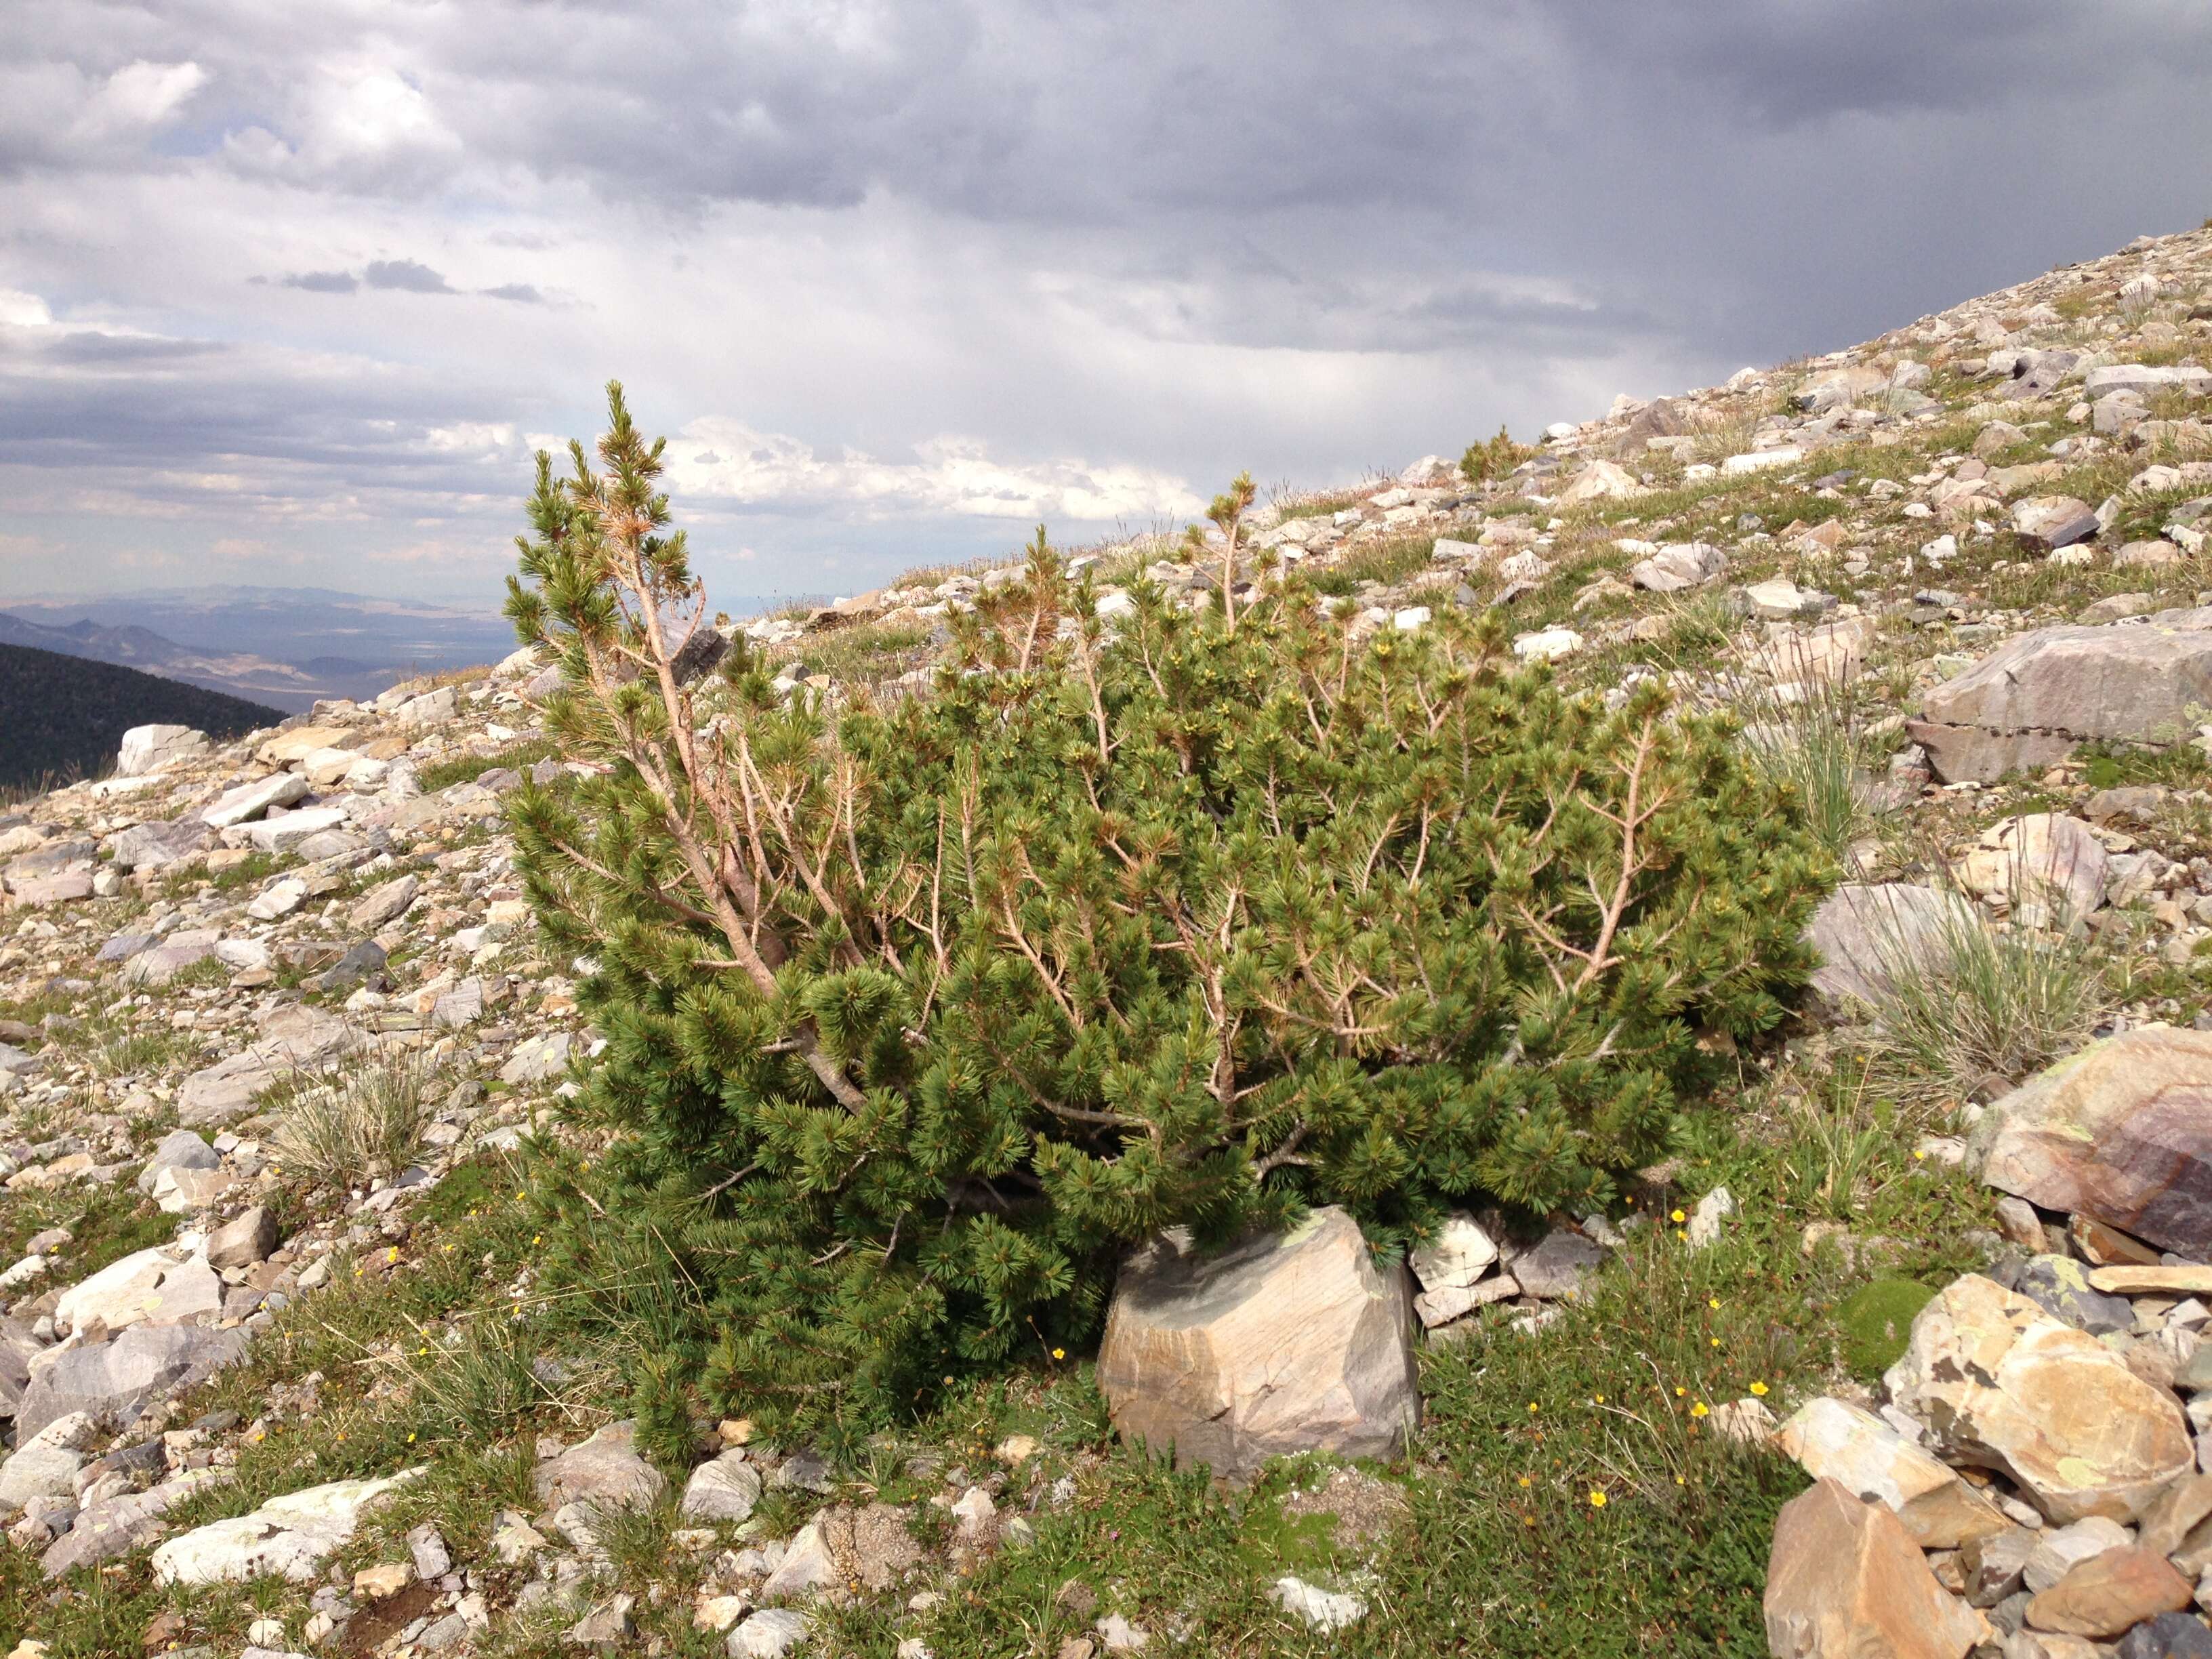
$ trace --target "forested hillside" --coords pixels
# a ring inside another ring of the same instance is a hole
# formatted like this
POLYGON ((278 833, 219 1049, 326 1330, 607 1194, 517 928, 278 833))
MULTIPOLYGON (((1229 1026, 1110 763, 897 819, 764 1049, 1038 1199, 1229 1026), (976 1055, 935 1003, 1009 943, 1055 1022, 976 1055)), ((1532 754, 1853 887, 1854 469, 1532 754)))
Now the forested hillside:
POLYGON ((0 788, 93 774, 114 756, 124 731, 143 724, 177 724, 199 728, 217 738, 232 737, 285 718, 277 711, 244 700, 130 669, 35 648, 0 645, 0 788))

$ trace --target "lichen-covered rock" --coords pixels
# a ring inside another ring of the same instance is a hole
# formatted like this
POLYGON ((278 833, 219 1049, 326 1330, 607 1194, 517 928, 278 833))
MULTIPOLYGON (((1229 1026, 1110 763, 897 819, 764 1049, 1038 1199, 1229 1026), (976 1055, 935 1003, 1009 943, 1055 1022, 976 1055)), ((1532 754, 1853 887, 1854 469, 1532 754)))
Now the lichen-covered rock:
POLYGON ((1097 1375, 1120 1432, 1185 1464, 1205 1463, 1223 1480, 1248 1480, 1272 1455, 1317 1449, 1351 1456, 1390 1456, 1418 1422, 1409 1287, 1403 1267, 1378 1267, 1350 1215, 1328 1206, 1286 1235, 1255 1237, 1217 1256, 1200 1256, 1181 1238, 1165 1237, 1136 1252, 1124 1268, 1109 1314, 1097 1375))
POLYGON ((1976 1126, 1968 1148, 1987 1183, 2048 1210, 2082 1213, 2150 1243, 2200 1260, 2212 1254, 2212 1032, 2145 1026, 2091 1046, 2049 1068, 1996 1102, 1976 1126))
POLYGON ((1959 1462, 2008 1474, 2047 1517, 2061 1524, 2095 1515, 2126 1522, 2141 1514, 2166 1485, 2194 1468, 2194 1445, 2174 1395, 2141 1380, 2109 1347, 2050 1316, 2034 1302, 1978 1275, 1967 1275, 1936 1296, 1915 1319, 1908 1349, 1885 1377, 1893 1404, 1928 1427, 1936 1450, 1959 1462))

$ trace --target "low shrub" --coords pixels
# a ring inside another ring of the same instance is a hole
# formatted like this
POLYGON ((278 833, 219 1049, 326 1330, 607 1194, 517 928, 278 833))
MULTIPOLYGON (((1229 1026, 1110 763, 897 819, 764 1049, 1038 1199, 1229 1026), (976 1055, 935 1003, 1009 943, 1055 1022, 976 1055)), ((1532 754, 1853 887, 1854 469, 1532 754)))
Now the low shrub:
POLYGON ((1676 710, 1652 684, 1611 710, 1512 660, 1497 628, 1449 611, 1423 632, 1358 641, 1294 578, 1225 618, 1140 585, 1114 640, 1040 532, 1024 570, 963 617, 934 696, 835 708, 802 689, 784 701, 742 649, 713 678, 684 684, 671 666, 706 602, 658 484, 659 448, 640 436, 616 390, 597 467, 580 444, 564 483, 544 455, 509 614, 565 671, 546 715, 566 750, 612 763, 562 798, 525 788, 512 806, 526 888, 555 945, 591 960, 578 996, 608 1042, 577 1109, 617 1133, 595 1176, 619 1195, 591 1225, 558 1231, 549 1270, 651 1302, 627 1316, 666 1332, 669 1287, 688 1300, 699 1364, 651 1367, 643 1408, 672 1419, 671 1376, 767 1421, 866 1423, 921 1403, 957 1373, 1074 1346, 1096 1328, 1121 1250, 1158 1228, 1184 1224, 1211 1243, 1322 1202, 1348 1206, 1382 1247, 1402 1247, 1477 1194, 1535 1214, 1612 1198, 1618 1177, 1662 1151, 1679 1097, 1709 1078, 1705 1030, 1747 1039, 1775 1024, 1810 966, 1801 933, 1829 870, 1794 802, 1747 765, 1730 721, 1676 710))

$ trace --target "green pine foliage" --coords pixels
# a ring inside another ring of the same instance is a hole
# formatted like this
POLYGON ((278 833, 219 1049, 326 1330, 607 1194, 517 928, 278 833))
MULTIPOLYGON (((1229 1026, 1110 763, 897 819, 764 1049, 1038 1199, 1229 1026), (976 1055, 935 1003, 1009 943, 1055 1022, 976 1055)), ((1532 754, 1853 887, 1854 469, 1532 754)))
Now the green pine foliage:
POLYGON ((1649 683, 1611 710, 1512 660, 1497 629, 1448 611, 1429 629, 1361 642, 1293 577, 1226 616, 1144 587, 1110 631, 1040 532, 1022 573, 963 617, 933 694, 891 702, 778 695, 742 647, 710 679, 683 684, 672 665, 704 603, 647 443, 612 387, 611 431, 560 480, 544 456, 508 611, 567 671, 548 717, 565 751, 606 763, 604 776, 518 795, 514 815, 527 889, 550 940, 590 964, 579 995, 608 1042, 579 1107, 617 1132, 601 1166, 552 1200, 589 1223, 561 1229, 552 1267, 670 1352, 643 1387, 662 1416, 674 1381, 769 1423, 860 1427, 921 1405, 956 1376, 1076 1346, 1095 1333, 1121 1250, 1170 1224, 1218 1241, 1322 1203, 1346 1205, 1385 1249, 1417 1239, 1449 1207, 1492 1199, 1532 1214, 1607 1203, 1620 1176, 1662 1149, 1679 1101, 1715 1064, 1700 1035, 1749 1038, 1774 1026, 1810 966, 1800 935, 1828 869, 1792 805, 1751 769, 1725 721, 1682 714, 1649 683))
POLYGON ((1470 444, 1463 454, 1460 467, 1463 477, 1469 483, 1479 483, 1506 477, 1523 460, 1534 453, 1533 449, 1514 443, 1504 424, 1489 441, 1470 444))

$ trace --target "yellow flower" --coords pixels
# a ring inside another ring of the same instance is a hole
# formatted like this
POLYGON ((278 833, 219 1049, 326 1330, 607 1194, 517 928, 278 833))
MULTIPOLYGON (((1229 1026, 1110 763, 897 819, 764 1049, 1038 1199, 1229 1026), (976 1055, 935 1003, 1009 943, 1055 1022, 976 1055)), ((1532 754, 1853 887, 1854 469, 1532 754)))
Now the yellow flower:
POLYGON ((1593 1405, 1603 1405, 1605 1396, 1601 1393, 1593 1397, 1593 1405))
POLYGON ((1686 1212, 1678 1206, 1670 1212, 1670 1220, 1678 1224, 1683 1224, 1687 1219, 1686 1212))
POLYGON ((416 1439, 416 1434, 410 1431, 406 1438, 407 1443, 411 1444, 415 1443, 416 1439))
POLYGON ((1605 1507, 1607 1500, 1605 1494, 1601 1491, 1592 1490, 1589 1494, 1589 1501, 1594 1509, 1601 1509, 1605 1507))
POLYGON ((1525 1474, 1518 1477, 1518 1485, 1524 1489, 1529 1487, 1532 1484, 1531 1477, 1525 1474))
POLYGON ((1769 1392, 1767 1385, 1762 1381, 1753 1381, 1749 1386, 1750 1394, 1757 1397, 1763 1397, 1769 1392))
POLYGON ((1680 1398, 1686 1396, 1686 1389, 1677 1385, 1674 1390, 1675 1397, 1680 1398))
POLYGON ((1528 1407, 1528 1410, 1531 1415, 1539 1413, 1539 1406, 1537 1402, 1530 1401, 1528 1407))
POLYGON ((1720 1300, 1716 1297, 1711 1297, 1708 1300, 1708 1305, 1710 1309, 1716 1310, 1719 1310, 1721 1306, 1720 1300))
POLYGON ((1054 1347, 1051 1352, 1051 1357, 1055 1361, 1064 1360, 1066 1357, 1065 1350, 1060 1347, 1054 1347))
POLYGON ((395 1246, 388 1249, 386 1258, 388 1265, 395 1263, 399 1260, 399 1249, 395 1246))
POLYGON ((1715 1348, 1719 1348, 1722 1345, 1721 1339, 1717 1336, 1709 1339, 1710 1346, 1715 1348))
POLYGON ((1694 1418, 1702 1419, 1709 1414, 1709 1408, 1702 1401, 1692 1404, 1691 1413, 1694 1418))

